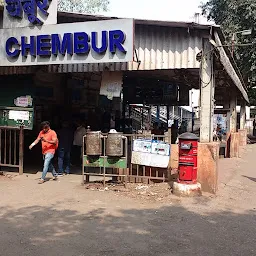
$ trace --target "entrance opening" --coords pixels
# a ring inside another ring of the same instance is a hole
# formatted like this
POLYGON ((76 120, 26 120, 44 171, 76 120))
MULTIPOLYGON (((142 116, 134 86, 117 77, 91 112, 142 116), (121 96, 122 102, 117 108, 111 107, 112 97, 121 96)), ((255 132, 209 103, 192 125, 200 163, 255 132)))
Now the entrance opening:
MULTIPOLYGON (((22 107, 17 107, 14 101, 19 97, 30 95, 33 100, 34 115, 33 118, 33 130, 24 129, 24 172, 35 173, 42 169, 42 157, 40 145, 35 146, 33 150, 29 150, 29 146, 37 137, 41 129, 40 125, 42 121, 49 121, 52 129, 58 132, 63 122, 68 121, 71 128, 74 132, 78 124, 82 122, 87 129, 88 125, 93 130, 98 130, 102 129, 102 115, 103 110, 107 111, 111 109, 112 105, 104 98, 100 97, 99 93, 101 80, 101 73, 63 74, 52 74, 39 71, 37 73, 29 75, 22 75, 0 76, 1 89, 0 102, 2 108, 7 107, 18 109, 22 109, 22 107)), ((74 151, 78 156, 72 155, 71 163, 75 165, 71 168, 73 173, 81 174, 81 167, 72 161, 80 160, 81 152, 74 151)), ((9 142, 8 135, 6 139, 3 132, 0 140, 9 142)), ((6 157, 9 159, 9 145, 6 144, 7 148, 2 150, 3 155, 5 149, 8 153, 6 157)), ((1 118, 5 118, 3 112, 1 112, 1 118)), ((18 158, 17 152, 14 159, 18 158)), ((8 168, 2 165, 3 169, 8 168)), ((57 156, 54 160, 57 161, 57 156)), ((54 164, 57 168, 57 163, 54 164)))
MULTIPOLYGON (((110 100, 107 96, 100 95, 102 76, 102 72, 80 73, 69 73, 63 74, 53 73, 49 73, 40 68, 36 73, 28 75, 13 75, 0 77, 1 89, 1 94, 0 99, 3 106, 15 107, 14 100, 18 97, 30 95, 33 100, 34 113, 32 130, 24 129, 24 172, 35 173, 42 170, 42 157, 40 144, 31 150, 27 147, 37 138, 41 128, 40 125, 42 121, 49 121, 52 129, 58 132, 63 122, 68 121, 71 129, 75 131, 78 126, 79 121, 83 123, 85 129, 89 128, 93 131, 98 131, 107 132, 113 128, 126 134, 136 133, 140 130, 152 131, 154 123, 158 122, 166 132, 168 119, 178 119, 176 120, 180 125, 183 119, 191 119, 191 113, 187 118, 184 110, 182 115, 179 112, 179 105, 187 105, 189 100, 189 89, 186 85, 175 82, 163 74, 154 75, 153 71, 141 73, 128 72, 123 74, 123 90, 120 97, 115 97, 110 100), (1 100, 2 95, 10 101, 1 100)), ((71 158, 71 173, 81 174, 81 151, 76 147, 72 149, 71 158)), ((144 177, 149 171, 145 168, 135 170, 137 177, 140 171, 144 177)), ((55 165, 57 168, 57 157, 55 157, 55 165)), ((129 147, 132 143, 128 143, 129 147)))

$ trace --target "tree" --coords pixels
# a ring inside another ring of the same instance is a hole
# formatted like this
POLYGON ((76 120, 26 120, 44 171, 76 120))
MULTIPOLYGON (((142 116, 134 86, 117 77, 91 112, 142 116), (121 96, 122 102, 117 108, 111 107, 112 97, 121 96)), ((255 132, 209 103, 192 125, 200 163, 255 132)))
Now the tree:
POLYGON ((72 12, 87 13, 93 13, 101 11, 107 11, 107 9, 109 4, 109 0, 59 0, 58 5, 59 12, 60 11, 72 12))
POLYGON ((248 36, 243 36, 238 33, 236 34, 235 47, 235 56, 237 60, 238 64, 243 76, 247 82, 248 80, 249 95, 251 99, 251 103, 256 103, 256 94, 255 89, 251 89, 256 86, 256 36, 254 28, 256 25, 256 0, 209 0, 206 4, 202 5, 203 14, 207 16, 209 20, 213 20, 216 24, 221 25, 227 40, 226 43, 231 46, 232 42, 232 37, 234 33, 245 30, 253 29, 253 33, 248 36))

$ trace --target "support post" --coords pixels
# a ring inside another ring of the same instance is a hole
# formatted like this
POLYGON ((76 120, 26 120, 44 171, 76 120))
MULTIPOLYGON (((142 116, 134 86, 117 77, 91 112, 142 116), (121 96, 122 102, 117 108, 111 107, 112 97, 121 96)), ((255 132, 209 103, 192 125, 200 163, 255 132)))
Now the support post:
POLYGON ((141 109, 141 129, 143 132, 144 128, 143 130, 144 122, 144 103, 141 109))
POLYGON ((167 114, 167 123, 170 118, 170 106, 166 106, 167 114))
POLYGON ((195 117, 194 119, 195 116, 194 109, 192 106, 192 114, 191 112, 192 118, 192 123, 191 124, 192 128, 191 126, 192 130, 191 128, 192 133, 194 133, 194 121, 195 117))
POLYGON ((19 175, 22 175, 24 170, 24 165, 23 167, 24 159, 24 130, 23 126, 20 127, 19 142, 19 175))
POLYGON ((241 100, 240 116, 240 128, 241 130, 245 129, 246 119, 246 102, 243 100, 241 100))
POLYGON ((209 42, 209 39, 203 39, 203 54, 200 71, 201 84, 200 87, 200 141, 205 143, 213 141, 213 124, 214 104, 215 82, 215 78, 213 70, 213 55, 211 52, 212 47, 209 42))
POLYGON ((237 113, 236 109, 237 105, 237 98, 236 91, 232 91, 231 93, 230 102, 230 132, 233 133, 237 132, 237 113))
POLYGON ((157 121, 159 124, 160 118, 160 106, 158 104, 157 109, 157 121))
POLYGON ((226 125, 226 129, 227 133, 230 133, 230 115, 231 117, 230 110, 230 102, 229 104, 230 100, 231 99, 226 100, 229 102, 224 104, 224 109, 228 109, 230 111, 227 112, 226 125))
POLYGON ((150 106, 148 113, 149 124, 148 129, 149 130, 151 130, 152 126, 152 106, 150 106))
POLYGON ((169 127, 169 120, 171 119, 170 116, 170 107, 168 104, 167 109, 167 119, 168 133, 168 141, 171 146, 171 127, 169 127))

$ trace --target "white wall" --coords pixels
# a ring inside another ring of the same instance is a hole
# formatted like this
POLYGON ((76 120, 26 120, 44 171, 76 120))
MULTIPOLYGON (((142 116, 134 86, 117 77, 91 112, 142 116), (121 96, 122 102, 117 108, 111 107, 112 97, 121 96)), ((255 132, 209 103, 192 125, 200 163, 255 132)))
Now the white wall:
MULTIPOLYGON (((246 120, 249 120, 250 118, 250 107, 246 106, 246 120)), ((240 112, 241 107, 239 106, 236 107, 237 113, 241 113, 240 112)))
POLYGON ((199 107, 200 103, 200 90, 195 89, 191 89, 193 90, 190 90, 190 106, 195 108, 198 107, 199 107))
POLYGON ((200 90, 193 89, 189 91, 189 106, 183 106, 183 108, 191 112, 192 112, 192 107, 194 108, 198 108, 199 106, 200 94, 200 90))
POLYGON ((0 10, 0 29, 4 28, 3 27, 3 12, 4 11, 0 10))
POLYGON ((198 110, 199 112, 200 96, 200 90, 195 89, 191 89, 193 90, 190 90, 189 95, 189 106, 183 106, 183 108, 191 112, 192 112, 192 108, 194 108, 195 116, 195 118, 199 118, 199 114, 198 110))

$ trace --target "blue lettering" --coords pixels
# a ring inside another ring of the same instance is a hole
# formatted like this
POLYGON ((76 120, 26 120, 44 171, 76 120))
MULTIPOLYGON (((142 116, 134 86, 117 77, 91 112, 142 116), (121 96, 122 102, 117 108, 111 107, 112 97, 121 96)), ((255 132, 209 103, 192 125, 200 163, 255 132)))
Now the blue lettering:
POLYGON ((108 45, 107 38, 107 31, 102 31, 102 37, 101 48, 97 47, 98 37, 98 33, 96 32, 92 32, 92 48, 96 53, 101 54, 106 52, 107 50, 108 45))
MULTIPOLYGON (((17 57, 21 53, 25 57, 29 55, 34 56, 47 56, 56 55, 56 56, 60 54, 64 55, 69 54, 69 55, 78 54, 88 54, 92 48, 93 53, 99 54, 103 54, 108 51, 114 54, 118 51, 126 53, 124 46, 125 38, 125 34, 120 30, 111 30, 113 31, 91 32, 91 36, 84 32, 64 33, 62 38, 59 34, 29 36, 31 37, 21 36, 20 43, 18 39, 14 37, 10 37, 6 42, 5 49, 7 55, 11 57, 17 57), (99 33, 101 33, 101 39, 99 39, 99 33)), ((93 54, 92 57, 96 57, 93 54)))
POLYGON ((20 1, 21 0, 7 0, 5 1, 6 3, 6 9, 10 16, 11 15, 13 17, 21 18, 22 16, 22 5, 20 1))
POLYGON ((35 38, 34 36, 30 36, 30 43, 27 43, 27 37, 23 36, 21 38, 21 48, 22 56, 26 56, 25 57, 29 54, 27 53, 30 52, 30 55, 35 56, 36 56, 35 43, 35 38))
POLYGON ((51 46, 51 39, 50 35, 40 35, 38 36, 37 37, 37 55, 42 56, 50 56, 51 54, 51 50, 50 52, 51 46))
POLYGON ((112 30, 114 31, 109 31, 109 44, 110 52, 112 53, 116 53, 116 49, 124 53, 126 53, 126 51, 123 46, 123 44, 125 40, 125 35, 123 31, 119 30, 112 30))
POLYGON ((49 14, 47 11, 49 8, 50 2, 49 4, 50 0, 36 0, 36 3, 40 11, 46 16, 50 15, 49 14))
POLYGON ((90 51, 89 40, 89 35, 84 32, 76 32, 78 33, 74 33, 74 53, 77 54, 85 54, 89 52, 90 51))
POLYGON ((15 49, 15 45, 16 47, 18 46, 19 48, 19 43, 17 39, 13 37, 11 37, 6 41, 6 45, 5 49, 8 56, 13 57, 18 57, 20 53, 20 49, 15 49), (12 50, 11 52, 12 48, 14 48, 13 52, 12 50))
POLYGON ((38 18, 37 15, 37 7, 44 16, 48 16, 49 14, 47 11, 49 7, 51 0, 5 0, 6 4, 6 9, 9 15, 16 18, 23 18, 23 13, 25 13, 28 18, 29 22, 35 25, 36 24, 42 25, 43 21, 38 18))
POLYGON ((37 17, 37 9, 36 2, 33 0, 21 0, 24 13, 26 14, 30 23, 35 25, 36 24, 42 24, 42 23, 37 17))
POLYGON ((73 46, 72 33, 65 33, 63 37, 62 43, 58 34, 52 34, 52 54, 57 55, 60 53, 63 55, 65 55, 65 53, 67 53, 71 55, 73 54, 73 46))

